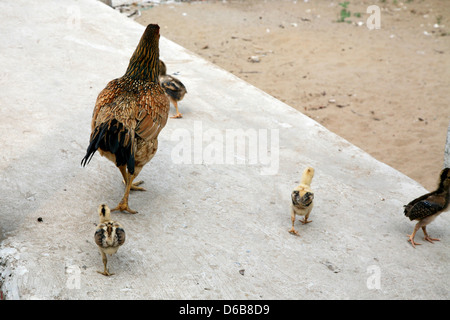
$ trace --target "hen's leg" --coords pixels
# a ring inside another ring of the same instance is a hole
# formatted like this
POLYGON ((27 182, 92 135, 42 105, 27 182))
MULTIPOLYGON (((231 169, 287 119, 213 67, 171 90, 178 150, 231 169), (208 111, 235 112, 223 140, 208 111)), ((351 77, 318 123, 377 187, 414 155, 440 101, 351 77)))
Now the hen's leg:
MULTIPOLYGON (((118 168, 121 172, 123 178, 122 182, 126 185, 126 182, 128 178, 128 174, 129 175, 126 169, 126 166, 122 166, 118 168)), ((146 191, 146 189, 142 187, 137 187, 143 183, 145 182, 143 181, 136 181, 138 182, 133 182, 131 186, 131 190, 146 191)), ((139 173, 141 168, 137 169, 135 169, 135 177, 139 173)))
MULTIPOLYGON (((146 191, 146 189, 142 187, 138 187, 145 182, 141 180, 139 181, 133 182, 131 186, 131 190, 144 191, 146 191)), ((136 178, 142 169, 144 167, 136 167, 135 170, 134 174, 134 178, 136 178)))
MULTIPOLYGON (((146 191, 146 189, 142 187, 140 187, 138 186, 144 183, 144 181, 140 180, 142 181, 133 182, 131 186, 131 190, 144 191, 146 191)), ((125 180, 121 181, 126 185, 126 184, 125 180)))
POLYGON ((126 182, 126 186, 124 195, 121 201, 116 208, 115 208, 110 211, 126 211, 133 214, 137 213, 137 211, 129 209, 128 202, 129 194, 133 183, 134 177, 135 179, 136 174, 131 175, 126 171, 126 167, 124 166, 119 167, 119 168, 126 182))
POLYGON ((131 187, 131 190, 142 191, 146 191, 146 189, 142 187, 140 187, 138 186, 145 182, 141 180, 140 181, 134 182, 131 187))
POLYGON ((433 238, 429 237, 429 236, 426 230, 426 226, 423 226, 422 229, 425 236, 424 239, 425 240, 430 242, 433 243, 433 241, 439 241, 441 240, 437 238, 433 238))

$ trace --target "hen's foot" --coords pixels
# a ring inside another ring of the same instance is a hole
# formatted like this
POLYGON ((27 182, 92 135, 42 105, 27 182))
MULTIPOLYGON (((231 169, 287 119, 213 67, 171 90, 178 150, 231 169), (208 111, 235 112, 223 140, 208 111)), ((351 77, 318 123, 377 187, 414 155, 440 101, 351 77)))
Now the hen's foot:
POLYGON ((133 214, 139 213, 137 211, 129 209, 128 202, 121 201, 116 208, 112 209, 111 208, 111 212, 116 211, 125 211, 130 213, 133 214))
POLYGON ((142 181, 133 182, 131 186, 131 190, 142 191, 146 191, 146 189, 142 187, 140 187, 138 186, 144 183, 144 181, 140 180, 142 181))
MULTIPOLYGON (((142 191, 146 191, 146 189, 142 187, 140 187, 138 186, 144 183, 144 181, 136 181, 138 182, 133 182, 130 188, 130 190, 142 191)), ((122 182, 126 185, 125 181, 123 179, 122 182)))

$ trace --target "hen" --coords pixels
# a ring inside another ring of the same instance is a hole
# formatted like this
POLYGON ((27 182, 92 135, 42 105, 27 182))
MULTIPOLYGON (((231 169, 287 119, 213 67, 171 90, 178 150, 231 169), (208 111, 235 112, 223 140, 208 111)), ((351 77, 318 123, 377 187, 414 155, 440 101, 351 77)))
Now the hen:
POLYGON ((178 101, 182 100, 187 92, 186 88, 182 82, 178 79, 170 75, 166 75, 166 65, 161 59, 159 62, 160 67, 159 78, 160 83, 167 95, 169 99, 172 103, 176 109, 176 115, 170 118, 182 118, 182 114, 178 111, 178 101))
POLYGON ((142 36, 138 45, 131 58, 125 75, 120 78, 110 81, 98 96, 93 113, 91 126, 92 130, 90 141, 86 154, 81 163, 83 167, 91 160, 95 152, 99 150, 100 154, 116 164, 122 175, 126 186, 123 198, 113 211, 117 210, 138 213, 129 208, 128 201, 130 190, 146 190, 138 186, 143 181, 132 183, 145 165, 152 159, 158 149, 158 135, 167 123, 170 103, 159 83, 159 25, 149 24, 142 36))
POLYGON ((97 244, 102 255, 102 259, 104 267, 104 272, 97 271, 106 276, 114 275, 110 273, 107 267, 107 255, 111 255, 116 253, 120 246, 124 244, 125 240, 125 232, 122 226, 117 222, 111 220, 110 211, 107 205, 103 204, 98 207, 99 219, 100 223, 97 226, 94 238, 96 243, 97 244))
POLYGON ((314 194, 310 187, 314 173, 314 169, 311 167, 307 167, 303 172, 301 180, 299 185, 295 188, 291 194, 291 216, 292 226, 289 232, 296 235, 300 234, 295 230, 294 226, 296 214, 305 217, 303 220, 299 220, 304 224, 309 223, 308 219, 313 207, 314 194))
POLYGON ((414 241, 415 235, 419 228, 422 228, 424 235, 424 239, 432 243, 440 240, 435 238, 431 238, 426 231, 426 226, 432 222, 435 218, 447 208, 449 204, 450 182, 450 168, 446 168, 441 171, 439 181, 438 188, 434 191, 417 198, 405 206, 404 213, 411 220, 418 220, 418 221, 411 235, 408 235, 409 239, 413 247, 421 244, 414 241))

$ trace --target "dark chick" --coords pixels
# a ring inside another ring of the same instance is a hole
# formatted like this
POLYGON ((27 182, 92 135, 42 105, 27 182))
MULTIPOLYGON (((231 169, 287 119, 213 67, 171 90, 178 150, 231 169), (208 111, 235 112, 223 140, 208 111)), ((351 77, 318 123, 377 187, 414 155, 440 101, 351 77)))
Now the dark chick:
POLYGON ((438 188, 434 191, 417 198, 405 206, 404 213, 411 221, 414 220, 418 221, 411 235, 408 235, 410 241, 413 247, 421 244, 414 241, 415 235, 419 228, 422 228, 424 235, 424 239, 432 243, 440 240, 435 238, 431 238, 426 231, 426 226, 432 222, 439 214, 446 210, 449 204, 450 176, 450 168, 446 168, 441 171, 438 188))
POLYGON ((112 211, 118 210, 133 213, 138 213, 129 208, 128 201, 130 190, 146 190, 138 186, 143 181, 133 182, 141 170, 154 156, 158 147, 158 135, 167 123, 170 103, 164 91, 159 82, 159 26, 151 24, 146 29, 129 63, 125 75, 108 83, 105 89, 100 92, 95 105, 91 124, 92 132, 86 154, 81 163, 83 166, 89 163, 95 152, 99 149, 100 154, 113 162, 119 169, 126 185, 124 195, 121 201, 112 211))
POLYGON ((187 92, 186 88, 182 82, 178 79, 170 75, 165 74, 167 69, 165 63, 161 60, 159 61, 160 69, 159 79, 161 86, 162 86, 170 101, 176 109, 176 115, 170 118, 182 118, 182 114, 178 111, 178 102, 182 100, 187 92))

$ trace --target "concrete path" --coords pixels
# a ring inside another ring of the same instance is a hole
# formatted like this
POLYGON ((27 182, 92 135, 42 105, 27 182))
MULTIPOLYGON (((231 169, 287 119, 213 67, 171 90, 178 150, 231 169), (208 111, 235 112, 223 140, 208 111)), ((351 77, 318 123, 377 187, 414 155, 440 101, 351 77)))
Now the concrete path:
POLYGON ((184 119, 170 119, 161 134, 159 152, 139 175, 148 191, 131 193, 130 204, 139 214, 113 213, 115 219, 123 224, 127 233, 127 241, 110 260, 109 269, 117 274, 108 278, 97 273, 102 267, 101 258, 93 239, 99 203, 105 202, 112 207, 120 201, 123 191, 120 174, 113 164, 96 154, 86 169, 79 166, 89 140, 91 115, 97 95, 110 79, 122 76, 144 28, 100 2, 89 0, 0 1, 1 22, 0 63, 0 123, 0 227, 1 232, 0 263, 1 290, 6 299, 449 299, 450 217, 445 212, 428 227, 430 235, 442 239, 434 244, 424 242, 420 231, 416 239, 423 245, 413 249, 406 239, 415 224, 404 217, 402 206, 426 191, 419 184, 370 156, 296 110, 162 37, 161 56, 172 73, 185 83, 188 93, 180 105, 184 119), (317 170, 312 185, 316 197, 310 225, 295 223, 301 237, 290 235, 290 193, 299 181, 303 169, 309 165, 317 170), (231 139, 236 134, 246 139, 231 139))

